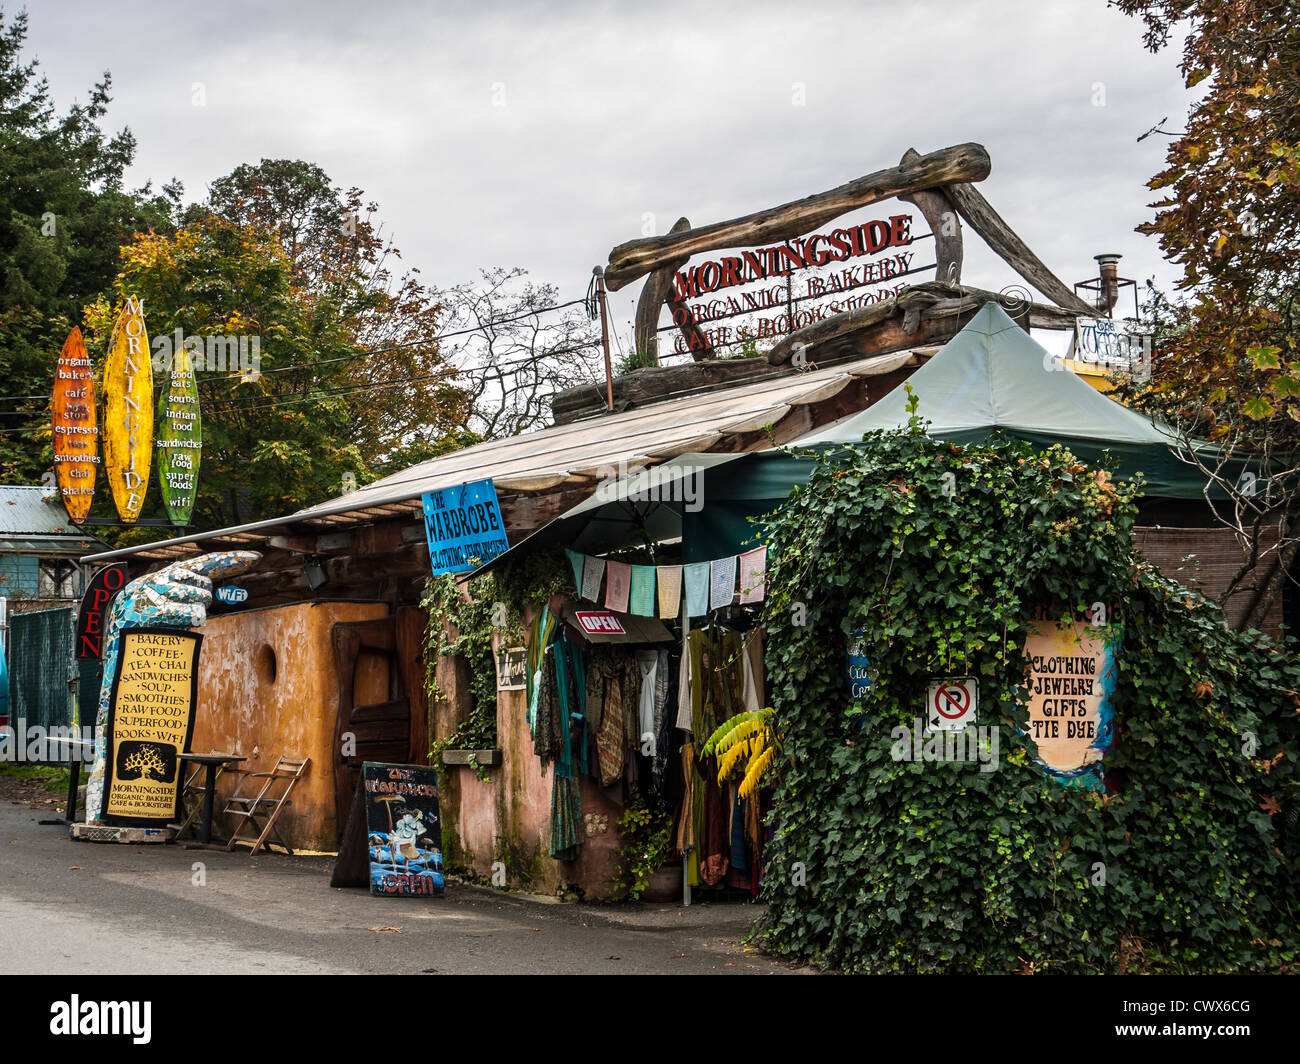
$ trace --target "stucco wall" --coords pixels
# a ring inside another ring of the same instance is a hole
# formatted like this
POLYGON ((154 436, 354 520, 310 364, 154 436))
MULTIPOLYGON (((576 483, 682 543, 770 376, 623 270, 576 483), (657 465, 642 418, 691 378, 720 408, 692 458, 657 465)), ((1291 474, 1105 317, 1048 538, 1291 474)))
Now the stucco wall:
MULTIPOLYGON (((338 695, 330 632, 335 623, 374 619, 389 614, 385 604, 326 601, 212 616, 204 628, 199 671, 198 706, 190 749, 197 751, 237 752, 250 758, 239 767, 251 771, 270 771, 279 756, 311 757, 310 769, 276 824, 280 832, 295 849, 334 850, 337 844, 333 772, 333 747, 338 695)), ((225 835, 220 813, 224 798, 235 788, 229 775, 219 782, 214 826, 225 835)), ((358 694, 382 686, 378 677, 361 675, 364 663, 358 662, 358 694)), ((248 780, 242 794, 259 781, 248 780)))
POLYGON ((555 894, 564 887, 579 887, 588 898, 606 898, 612 891, 618 840, 616 825, 623 808, 607 801, 593 781, 583 777, 580 786, 584 821, 590 813, 603 818, 605 829, 586 836, 579 860, 563 863, 549 857, 552 765, 543 770, 528 730, 524 691, 497 692, 497 729, 503 764, 490 768, 491 781, 482 783, 467 766, 443 766, 444 791, 442 806, 445 842, 451 858, 486 878, 491 876, 494 861, 504 863, 508 888, 555 894))

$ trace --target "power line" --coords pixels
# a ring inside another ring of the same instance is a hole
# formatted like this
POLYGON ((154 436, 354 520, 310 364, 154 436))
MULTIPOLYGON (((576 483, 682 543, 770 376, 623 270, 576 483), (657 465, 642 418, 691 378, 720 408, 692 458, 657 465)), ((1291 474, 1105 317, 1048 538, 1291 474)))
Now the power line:
MULTIPOLYGON (((408 377, 320 391, 314 391, 305 395, 263 403, 253 402, 231 408, 235 413, 275 408, 279 406, 295 405, 331 395, 349 394, 445 379, 450 380, 461 374, 488 367, 452 367, 447 370, 421 377, 408 377)), ((547 357, 600 347, 598 341, 564 348, 553 349, 542 353, 547 357)), ((539 356, 533 355, 492 365, 498 369, 537 362, 539 356)), ((208 398, 201 400, 201 404, 211 406, 226 402, 219 399, 208 398)))
MULTIPOLYGON (((548 306, 536 308, 512 317, 489 320, 477 326, 440 333, 435 336, 378 347, 360 349, 353 354, 307 363, 301 363, 267 369, 262 375, 283 373, 354 360, 370 355, 437 343, 447 338, 485 332, 489 329, 535 317, 585 303, 585 299, 576 299, 548 306)), ((225 381, 242 380, 244 375, 239 373, 218 377, 207 377, 199 379, 196 384, 207 385, 225 381)), ((0 402, 12 401, 49 400, 51 395, 27 395, 0 396, 0 402)))
MULTIPOLYGON (((479 326, 460 330, 445 332, 432 337, 398 343, 382 347, 365 349, 351 355, 268 369, 265 374, 290 372, 294 370, 353 360, 372 354, 385 353, 410 347, 439 343, 446 338, 483 332, 490 328, 523 320, 566 308, 584 302, 583 300, 572 300, 567 302, 533 310, 515 317, 502 319, 492 319, 479 326)), ((235 374, 222 377, 205 378, 198 383, 207 384, 242 379, 244 374, 235 374)))

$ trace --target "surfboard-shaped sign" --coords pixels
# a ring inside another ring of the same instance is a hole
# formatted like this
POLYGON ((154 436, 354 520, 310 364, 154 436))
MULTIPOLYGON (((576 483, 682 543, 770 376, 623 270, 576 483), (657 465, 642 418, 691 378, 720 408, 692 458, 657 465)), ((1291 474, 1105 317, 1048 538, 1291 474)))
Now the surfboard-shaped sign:
POLYGON ((96 480, 96 466, 99 462, 94 379, 92 365, 80 329, 74 327, 66 339, 57 362, 52 401, 52 424, 55 473, 63 503, 71 521, 79 524, 87 519, 93 499, 96 480))
POLYGON ((135 523, 145 501, 151 462, 154 418, 150 354, 144 319, 143 302, 137 297, 130 297, 124 304, 113 329, 103 376, 104 406, 104 462, 108 481, 119 518, 125 524, 135 523))
POLYGON ((160 393, 157 420, 158 476, 164 502, 172 524, 182 527, 189 524, 196 496, 202 443, 200 410, 196 379, 189 351, 182 346, 172 356, 165 385, 160 393))

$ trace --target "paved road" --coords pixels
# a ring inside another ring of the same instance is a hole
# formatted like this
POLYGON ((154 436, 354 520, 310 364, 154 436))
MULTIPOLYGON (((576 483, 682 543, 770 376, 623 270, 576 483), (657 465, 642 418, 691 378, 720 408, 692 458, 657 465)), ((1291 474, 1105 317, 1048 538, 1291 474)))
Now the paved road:
POLYGON ((185 849, 179 846, 128 846, 71 842, 62 828, 37 824, 48 813, 0 800, 0 972, 29 974, 268 973, 774 974, 794 970, 740 944, 757 910, 753 905, 639 906, 600 907, 557 904, 451 883, 444 899, 380 899, 362 890, 338 890, 328 885, 332 859, 185 849), (203 885, 196 882, 195 862, 203 863, 203 885))

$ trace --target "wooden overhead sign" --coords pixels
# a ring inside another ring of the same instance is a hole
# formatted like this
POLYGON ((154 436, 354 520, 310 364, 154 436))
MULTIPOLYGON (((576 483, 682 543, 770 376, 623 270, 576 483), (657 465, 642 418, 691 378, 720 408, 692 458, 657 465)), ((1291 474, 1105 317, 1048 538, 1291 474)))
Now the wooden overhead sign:
POLYGON ((912 214, 894 214, 885 219, 876 219, 688 266, 675 274, 669 302, 673 324, 678 327, 674 351, 684 353, 725 346, 751 339, 771 339, 857 307, 891 298, 904 288, 903 277, 935 265, 918 265, 916 251, 894 250, 913 246, 912 214), (842 266, 837 265, 867 256, 868 261, 842 266), (743 317, 741 325, 720 324, 743 317))
POLYGON ((66 340, 57 362, 52 403, 52 425, 55 474, 64 505, 71 520, 79 524, 87 518, 95 492, 96 466, 99 462, 94 379, 92 364, 79 329, 73 328, 66 340))
MULTIPOLYGON (((770 282, 774 265, 827 267, 860 255, 869 256, 908 243, 910 224, 900 215, 825 232, 816 231, 852 211, 894 198, 913 204, 924 217, 935 242, 936 281, 949 289, 960 285, 963 256, 962 220, 970 225, 998 255, 1033 286, 1069 314, 1093 314, 1096 310, 1080 299, 1015 234, 972 184, 988 178, 992 165, 985 148, 968 142, 922 155, 909 148, 897 166, 873 172, 826 191, 729 220, 698 226, 681 217, 666 234, 628 241, 612 249, 602 275, 609 290, 616 291, 640 277, 646 278, 636 309, 635 342, 638 351, 657 353, 661 311, 666 303, 681 334, 676 350, 689 351, 697 362, 710 358, 715 344, 736 342, 729 332, 702 329, 701 307, 687 308, 685 299, 743 284, 770 282), (689 268, 693 256, 739 248, 755 248, 752 259, 732 254, 689 268)), ((850 288, 881 283, 902 290, 892 279, 923 270, 901 252, 875 262, 829 272, 825 287, 786 292, 786 312, 750 329, 752 337, 823 328, 822 319, 833 327, 842 311, 870 312, 862 302, 891 302, 879 292, 840 296, 850 288), (798 300, 831 295, 819 318, 809 306, 799 315, 798 300)), ((754 292, 735 300, 745 313, 777 306, 778 295, 769 289, 767 296, 754 292)), ((791 356, 777 344, 768 358, 777 365, 791 356)), ((1034 304, 1035 312, 1054 322, 1061 316, 1034 304)), ((916 334, 921 309, 908 321, 907 334, 916 334)), ((712 302, 706 306, 709 322, 719 320, 712 302)), ((721 314, 732 314, 729 301, 721 306, 721 314)))
POLYGON ((132 296, 126 302, 114 326, 104 371, 105 418, 104 429, 105 470, 116 509, 122 522, 129 525, 138 519, 145 499, 150 469, 153 438, 153 416, 152 372, 142 301, 132 296))

